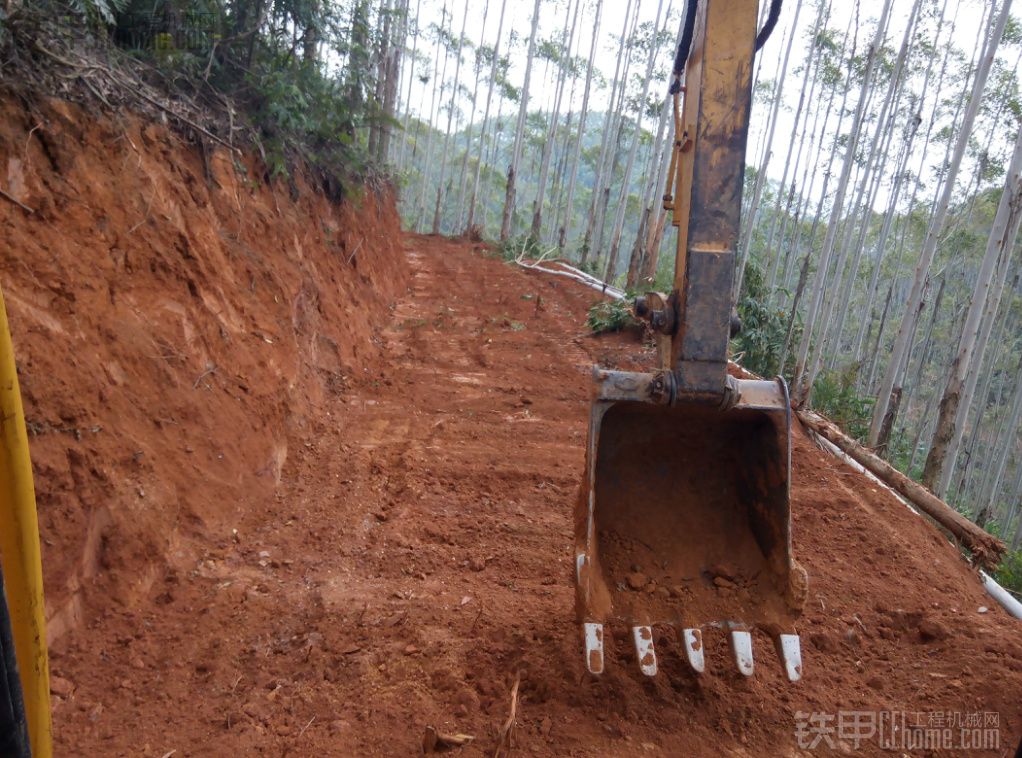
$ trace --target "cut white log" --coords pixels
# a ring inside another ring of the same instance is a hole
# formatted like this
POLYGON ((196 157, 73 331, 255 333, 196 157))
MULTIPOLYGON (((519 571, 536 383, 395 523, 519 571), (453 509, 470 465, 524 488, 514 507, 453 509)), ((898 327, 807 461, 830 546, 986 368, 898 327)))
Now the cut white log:
POLYGON ((994 568, 1005 550, 1005 543, 970 521, 924 487, 911 479, 846 435, 834 424, 815 412, 800 409, 797 414, 800 420, 810 429, 833 444, 883 482, 908 500, 916 507, 948 531, 972 553, 977 563, 994 568))

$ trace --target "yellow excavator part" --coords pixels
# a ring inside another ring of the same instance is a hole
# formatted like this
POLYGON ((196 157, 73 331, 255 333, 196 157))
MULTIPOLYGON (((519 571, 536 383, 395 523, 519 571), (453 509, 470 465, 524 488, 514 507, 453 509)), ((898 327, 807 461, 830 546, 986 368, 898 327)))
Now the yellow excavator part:
POLYGON ((18 665, 21 680, 31 748, 34 758, 50 758, 52 754, 52 730, 40 542, 32 473, 26 428, 5 304, 0 291, 0 439, 0 554, 18 665))

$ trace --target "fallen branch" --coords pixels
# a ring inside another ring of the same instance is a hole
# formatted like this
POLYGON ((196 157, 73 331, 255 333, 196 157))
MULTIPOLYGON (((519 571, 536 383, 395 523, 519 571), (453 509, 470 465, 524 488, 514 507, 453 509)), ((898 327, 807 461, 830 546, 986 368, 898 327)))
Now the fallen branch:
POLYGON ((135 88, 123 81, 122 84, 132 90, 139 96, 156 107, 164 111, 173 117, 178 119, 199 132, 229 149, 233 153, 239 153, 240 151, 230 143, 214 134, 170 107, 163 104, 148 95, 140 89, 135 88))
POLYGON ((347 264, 351 264, 352 260, 358 251, 365 240, 364 236, 357 244, 352 252, 349 256, 347 260, 347 264))
POLYGON ((625 293, 613 286, 593 281, 587 276, 583 277, 571 271, 563 270, 557 270, 541 265, 527 263, 521 260, 516 260, 515 263, 520 266, 529 269, 555 275, 563 276, 593 289, 600 291, 613 298, 619 300, 624 299, 625 293))
POLYGON ((515 681, 511 690, 511 703, 509 716, 501 728, 497 747, 494 753, 494 758, 508 758, 511 754, 514 727, 516 723, 518 704, 518 695, 521 676, 520 672, 516 674, 515 681))
POLYGON ((26 212, 31 214, 35 211, 30 207, 22 203, 2 189, 0 189, 0 196, 17 205, 26 212))
POLYGON ((996 567, 1006 548, 1004 543, 960 514, 926 488, 911 479, 846 435, 834 424, 813 411, 799 410, 796 415, 810 429, 836 446, 883 482, 908 500, 914 506, 929 516, 970 550, 977 563, 989 567, 996 567))

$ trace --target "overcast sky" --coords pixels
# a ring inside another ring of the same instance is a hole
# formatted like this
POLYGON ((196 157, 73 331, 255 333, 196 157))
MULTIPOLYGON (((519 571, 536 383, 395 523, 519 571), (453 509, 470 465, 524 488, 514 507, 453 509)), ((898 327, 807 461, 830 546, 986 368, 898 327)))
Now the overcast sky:
MULTIPOLYGON (((811 0, 803 0, 800 11, 797 0, 784 0, 780 21, 758 59, 761 80, 774 80, 790 34, 795 34, 784 92, 785 111, 781 114, 773 141, 773 156, 784 154, 792 131, 801 78, 793 73, 804 63, 807 53, 806 32, 815 22, 816 9, 811 0)), ((502 0, 489 0, 489 12, 484 19, 485 3, 478 0, 412 0, 411 13, 421 2, 420 21, 421 28, 441 22, 443 8, 453 15, 453 34, 460 33, 467 1, 469 7, 465 35, 474 44, 494 45, 502 0)), ((608 82, 607 87, 595 87, 590 98, 590 110, 603 111, 607 105, 621 31, 624 25, 629 0, 604 0, 595 64, 608 82)), ((518 87, 522 82, 534 0, 508 0, 501 43, 501 54, 508 53, 508 31, 513 29, 519 40, 510 49, 512 65, 510 80, 518 87)), ((946 36, 951 17, 955 17, 954 43, 969 54, 974 50, 983 17, 989 12, 989 0, 947 0, 946 36)), ((538 38, 560 40, 566 18, 570 21, 570 0, 542 0, 538 38)), ((661 26, 677 33, 685 0, 632 0, 639 3, 638 22, 655 20, 660 2, 661 26)), ((583 0, 573 46, 574 55, 588 57, 597 0, 583 0)), ((762 154, 768 108, 757 102, 752 115, 748 162, 757 165, 762 154)), ((553 104, 554 86, 544 78, 543 61, 534 65, 529 109, 548 108, 553 104)), ((895 49, 900 45, 912 6, 911 0, 895 0, 885 44, 895 49)), ((866 47, 881 9, 880 0, 861 0, 859 12, 859 49, 866 47)), ((832 0, 828 26, 842 33, 850 26, 854 28, 855 2, 832 0)), ((412 81, 412 111, 428 118, 433 81, 424 86, 416 80, 412 81)), ((430 55, 428 66, 419 65, 415 75, 432 74, 434 46, 420 37, 419 51, 430 55)), ((474 79, 470 57, 466 57, 459 79, 471 91, 474 79)), ((483 72, 475 118, 482 119, 488 71, 483 72)), ((1001 59, 1017 67, 1019 51, 1017 46, 1001 51, 1001 59)), ((666 45, 657 62, 665 74, 669 68, 673 52, 666 45)), ((779 158, 770 162, 768 174, 778 180, 784 164, 779 158)), ((668 82, 663 75, 651 84, 651 92, 665 92, 668 82)), ((582 99, 583 82, 581 77, 575 88, 573 106, 577 111, 582 99)), ((644 71, 647 61, 636 56, 630 72, 644 71)), ((462 122, 471 120, 467 100, 462 103, 462 122)), ((945 0, 925 0, 936 14, 945 0)), ((505 115, 515 109, 517 104, 505 103, 505 115)), ((453 55, 448 64, 448 79, 453 75, 453 55)), ((439 119, 441 128, 446 126, 446 111, 439 119)), ((856 91, 849 97, 849 108, 854 106, 856 91)), ((1001 141, 1007 144, 1014 140, 1013 133, 1001 141)), ((648 119, 644 126, 652 130, 656 126, 648 119)))

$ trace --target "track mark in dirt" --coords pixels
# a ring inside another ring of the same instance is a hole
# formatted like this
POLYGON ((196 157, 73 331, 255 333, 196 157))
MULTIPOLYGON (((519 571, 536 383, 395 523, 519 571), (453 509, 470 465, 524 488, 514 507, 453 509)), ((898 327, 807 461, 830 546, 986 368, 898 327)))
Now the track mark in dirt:
MULTIPOLYGON (((706 631, 708 674, 695 677, 671 632, 653 630, 662 672, 652 681, 641 676, 622 629, 608 629, 606 674, 598 680, 584 677, 570 581, 571 510, 583 463, 591 362, 626 368, 652 364, 652 352, 626 337, 595 339, 581 334, 585 311, 596 295, 578 286, 523 272, 459 242, 409 235, 410 290, 381 334, 385 362, 324 402, 316 419, 293 430, 275 508, 247 512, 236 530, 209 540, 193 573, 163 577, 143 605, 112 612, 59 661, 62 672, 83 686, 58 716, 59 735, 67 754, 220 755, 412 755, 426 725, 477 736, 458 756, 491 754, 516 674, 522 673, 517 751, 541 755, 797 755, 794 713, 869 710, 998 712, 1005 747, 1021 727, 1022 654, 1017 623, 995 609, 980 616, 977 606, 994 606, 946 541, 889 495, 819 450, 799 429, 794 436, 793 506, 796 555, 811 572, 810 608, 801 625, 807 674, 800 685, 787 685, 765 639, 756 637, 757 676, 749 681, 735 671, 721 635, 706 631), (924 622, 948 631, 944 638, 920 638, 924 622)), ((863 743, 862 753, 878 753, 876 743, 863 743)))

